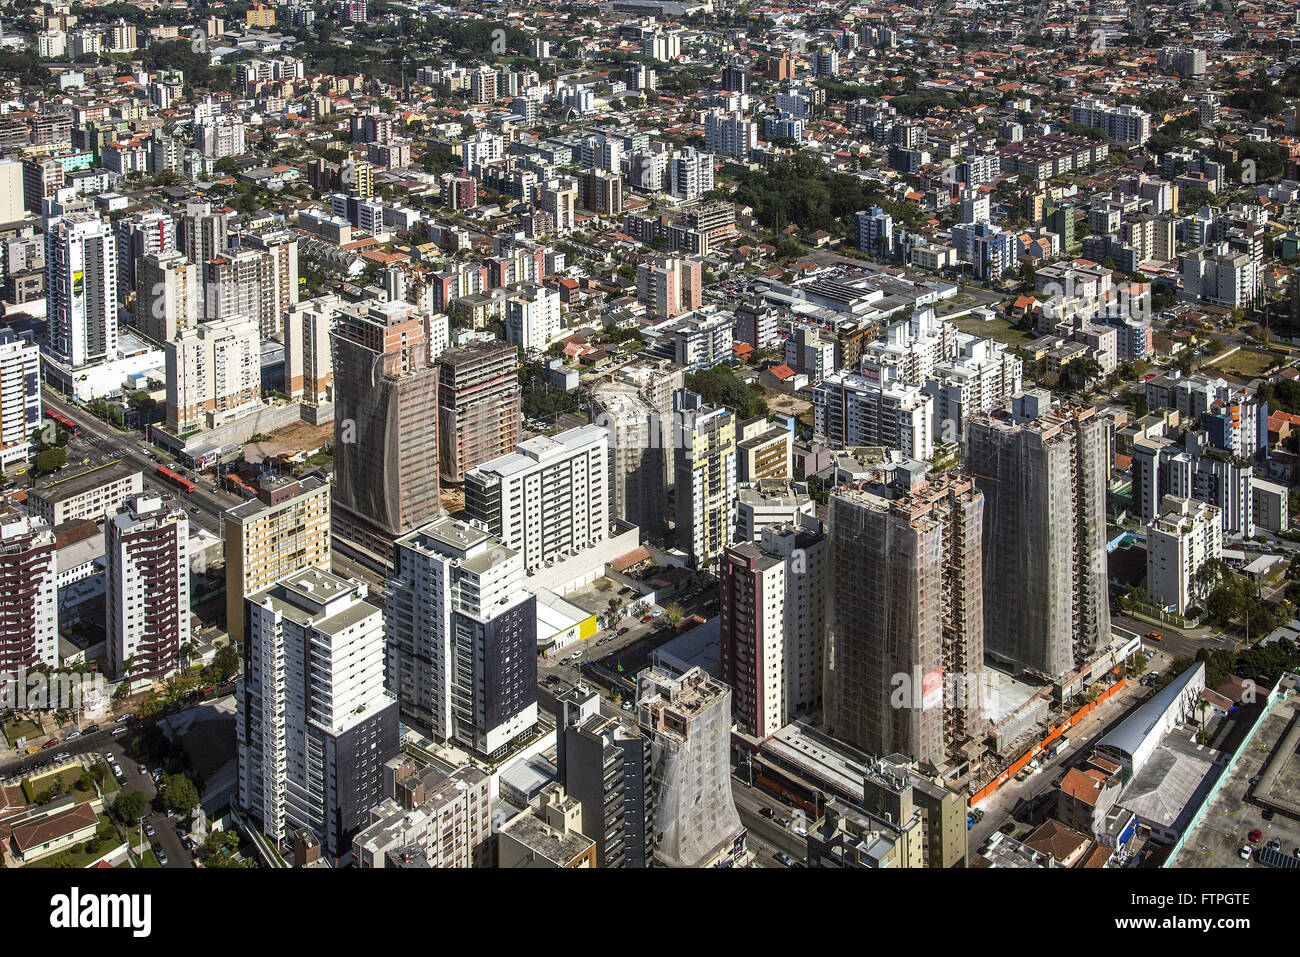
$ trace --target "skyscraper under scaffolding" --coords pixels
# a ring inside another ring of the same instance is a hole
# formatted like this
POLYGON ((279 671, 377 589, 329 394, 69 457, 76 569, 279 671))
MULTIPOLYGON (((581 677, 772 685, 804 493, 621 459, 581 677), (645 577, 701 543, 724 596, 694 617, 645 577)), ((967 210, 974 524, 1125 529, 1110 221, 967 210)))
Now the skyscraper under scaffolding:
POLYGON ((969 477, 955 472, 928 477, 925 464, 908 460, 886 465, 865 482, 833 491, 829 505, 831 565, 835 570, 829 613, 824 714, 832 734, 878 757, 897 752, 940 768, 978 732, 984 707, 979 693, 983 650, 981 542, 984 499, 969 477))
POLYGON ((966 465, 986 499, 984 562, 985 650, 996 663, 1056 680, 1109 640, 1110 627, 1105 556, 1105 503, 1108 460, 1106 426, 1093 408, 1067 405, 1052 409, 1049 394, 1036 390, 1014 397, 1009 408, 974 415, 968 424, 966 465))
POLYGON ((743 854, 745 833, 733 800, 730 784, 730 689, 696 666, 680 676, 656 666, 638 674, 637 701, 638 720, 651 742, 653 820, 651 838, 656 866, 695 868, 734 863, 743 854))
POLYGON ((439 516, 438 367, 429 354, 427 319, 414 306, 397 301, 362 316, 347 316, 334 336, 335 418, 334 502, 333 521, 336 546, 352 552, 368 563, 386 570, 391 567, 393 540, 439 516))

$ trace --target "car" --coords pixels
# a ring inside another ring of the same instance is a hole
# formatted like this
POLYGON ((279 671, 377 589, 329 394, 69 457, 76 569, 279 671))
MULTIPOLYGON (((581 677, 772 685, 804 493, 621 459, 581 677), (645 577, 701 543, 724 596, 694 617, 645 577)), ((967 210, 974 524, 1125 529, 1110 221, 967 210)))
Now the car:
POLYGON ((764 806, 760 810, 761 815, 770 819, 775 819, 775 813, 772 808, 764 806))
POLYGON ((1300 846, 1293 849, 1293 853, 1292 855, 1294 859, 1300 860, 1300 846))
POLYGON ((122 734, 126 733, 127 729, 124 727, 115 728, 111 731, 111 735, 116 737, 122 734))
POLYGON ((799 837, 806 837, 808 832, 804 826, 800 825, 796 825, 792 828, 792 832, 799 837))
POLYGON ((167 855, 163 851, 159 850, 155 854, 160 865, 166 866, 169 862, 167 855))
POLYGON ((145 834, 150 837, 154 836, 156 832, 154 828, 151 824, 145 824, 145 834))
POLYGON ((785 816, 780 816, 775 819, 776 823, 782 827, 788 827, 791 823, 789 818, 785 816))
POLYGON ((71 754, 68 752, 60 752, 55 758, 56 761, 65 761, 71 758, 71 754))
POLYGON ((1239 851, 1239 857, 1243 860, 1248 860, 1251 858, 1252 850, 1249 845, 1243 845, 1239 851))
POLYGON ((794 860, 787 854, 783 852, 775 853, 773 858, 787 867, 794 867, 794 860))
POLYGON ((663 613, 662 609, 654 609, 651 613, 651 618, 656 618, 660 617, 663 613))
POLYGON ((124 714, 116 719, 115 723, 120 725, 132 720, 133 715, 129 714, 124 714))
POLYGON ((622 710, 630 712, 634 710, 634 705, 629 701, 625 701, 622 705, 622 710))
POLYGON ((59 742, 58 738, 50 738, 41 748, 46 749, 56 746, 59 742))
POLYGON ((1268 845, 1269 849, 1275 851, 1280 852, 1282 847, 1282 841, 1278 838, 1273 838, 1268 845))
POLYGON ((146 775, 148 772, 147 766, 143 764, 139 764, 137 770, 140 775, 146 775))
POLYGON ((1158 633, 1154 632, 1150 632, 1146 634, 1146 637, 1154 641, 1163 641, 1163 636, 1158 633))
POLYGON ((619 628, 617 634, 620 636, 626 635, 630 630, 630 628, 625 626, 626 627, 619 628))
POLYGON ((72 740, 81 736, 83 732, 76 730, 74 730, 65 735, 64 739, 65 741, 72 740))
POLYGON ((1261 815, 1265 821, 1269 821, 1273 820, 1275 811, 1271 808, 1265 808, 1261 813, 1261 815))
POLYGON ((1254 844, 1258 843, 1262 837, 1262 832, 1260 829, 1256 828, 1249 833, 1248 838, 1251 843, 1254 844))
POLYGON ((653 616, 648 614, 640 618, 640 623, 648 623, 653 620, 653 616))
POLYGON ((87 728, 81 733, 87 734, 91 734, 99 731, 101 726, 97 724, 93 724, 87 728))

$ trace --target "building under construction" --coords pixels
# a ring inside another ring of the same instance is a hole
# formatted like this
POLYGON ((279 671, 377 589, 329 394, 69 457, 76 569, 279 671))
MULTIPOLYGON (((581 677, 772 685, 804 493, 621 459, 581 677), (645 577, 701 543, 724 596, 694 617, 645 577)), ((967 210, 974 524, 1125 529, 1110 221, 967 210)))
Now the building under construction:
POLYGON ((980 694, 984 621, 981 579, 981 546, 984 499, 967 475, 951 472, 929 477, 924 463, 906 460, 884 465, 866 481, 834 490, 829 503, 831 566, 836 570, 830 598, 824 704, 826 726, 837 737, 877 757, 898 752, 916 761, 943 769, 980 734, 984 709, 980 694))
POLYGON ((694 868, 734 863, 744 852, 744 831, 732 797, 730 781, 731 690, 696 666, 680 676, 654 666, 638 675, 637 704, 638 721, 650 738, 653 790, 653 831, 654 861, 657 866, 694 868))
POLYGON ((1009 407, 972 416, 967 427, 967 466, 985 497, 984 562, 985 651, 996 664, 1056 681, 1111 640, 1105 557, 1105 502, 1109 455, 1106 425, 1093 408, 1067 405, 1052 409, 1049 394, 1036 389, 1014 397, 1009 407))
POLYGON ((405 309, 373 310, 365 316, 346 316, 334 336, 335 418, 333 527, 337 544, 373 566, 390 569, 394 539, 439 516, 438 369, 429 356, 426 318, 413 305, 405 309))
POLYGON ((665 460, 672 438, 670 430, 666 438, 664 426, 672 423, 645 400, 637 386, 627 382, 616 381, 594 385, 591 392, 592 421, 610 431, 611 512, 618 518, 638 526, 647 540, 662 536, 666 528, 667 497, 665 460))
POLYGON ((446 349, 438 359, 439 376, 438 380, 441 477, 444 483, 457 484, 463 482, 465 473, 485 462, 512 451, 521 439, 521 396, 517 347, 498 341, 479 341, 446 349))

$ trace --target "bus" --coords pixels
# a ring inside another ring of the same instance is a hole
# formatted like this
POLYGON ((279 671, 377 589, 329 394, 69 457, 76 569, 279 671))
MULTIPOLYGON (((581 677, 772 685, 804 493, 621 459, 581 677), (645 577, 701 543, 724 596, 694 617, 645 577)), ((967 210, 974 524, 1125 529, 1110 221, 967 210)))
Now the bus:
POLYGON ((45 416, 71 435, 76 436, 80 435, 81 429, 77 424, 67 417, 52 409, 44 409, 45 416))
POLYGON ((160 465, 156 470, 156 475, 165 481, 179 488, 186 493, 193 493, 197 487, 195 483, 185 478, 169 468, 160 465))

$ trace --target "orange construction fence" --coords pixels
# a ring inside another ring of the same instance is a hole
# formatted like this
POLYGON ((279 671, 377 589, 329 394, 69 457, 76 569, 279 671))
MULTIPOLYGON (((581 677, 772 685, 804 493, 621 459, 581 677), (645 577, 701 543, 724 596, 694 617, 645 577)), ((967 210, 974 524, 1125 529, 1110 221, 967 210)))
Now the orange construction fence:
POLYGON ((1125 681, 1122 675, 1116 682, 1104 691, 1093 701, 1084 706, 1056 727, 987 785, 970 798, 970 808, 991 795, 1036 757, 1043 752, 1046 746, 1119 691, 1125 681))

